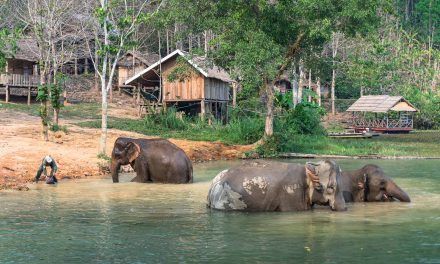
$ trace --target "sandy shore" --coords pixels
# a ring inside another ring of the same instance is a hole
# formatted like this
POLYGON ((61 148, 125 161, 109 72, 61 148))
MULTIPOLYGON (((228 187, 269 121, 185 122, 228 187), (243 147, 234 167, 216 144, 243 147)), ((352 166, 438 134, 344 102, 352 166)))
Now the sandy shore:
MULTIPOLYGON (((34 179, 38 167, 44 155, 51 155, 57 161, 59 168, 57 175, 59 179, 93 177, 109 177, 101 168, 106 165, 104 160, 97 158, 100 134, 100 130, 96 129, 83 128, 76 126, 72 120, 61 120, 61 125, 67 125, 69 133, 59 132, 50 132, 49 142, 44 141, 41 134, 41 123, 40 118, 23 113, 0 109, 0 189, 6 189, 27 190, 26 185, 34 179)), ((214 142, 192 141, 172 139, 169 140, 180 147, 186 152, 193 162, 227 159, 233 159, 241 157, 243 153, 250 150, 253 146, 227 146, 221 143, 214 142)), ((124 136, 139 138, 152 138, 137 133, 115 130, 108 130, 107 152, 108 156, 117 137, 124 136)))

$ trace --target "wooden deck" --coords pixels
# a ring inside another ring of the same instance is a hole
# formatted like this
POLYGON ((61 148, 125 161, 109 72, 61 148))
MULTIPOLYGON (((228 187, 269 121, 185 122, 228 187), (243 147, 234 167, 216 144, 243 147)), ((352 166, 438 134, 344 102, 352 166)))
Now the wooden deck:
POLYGON ((0 74, 0 87, 4 87, 5 91, 5 100, 7 104, 10 99, 11 88, 27 89, 27 102, 29 106, 31 99, 31 92, 36 90, 39 84, 40 76, 36 75, 11 74, 5 73, 7 74, 0 74))
POLYGON ((37 87, 39 83, 40 77, 41 76, 36 75, 32 75, 12 74, 0 74, 0 86, 7 86, 16 88, 25 87, 25 88, 32 87, 37 87))
POLYGON ((413 119, 371 119, 371 120, 360 118, 354 118, 349 121, 349 126, 357 132, 361 132, 367 130, 375 132, 384 133, 398 133, 400 132, 407 133, 413 130, 413 119))

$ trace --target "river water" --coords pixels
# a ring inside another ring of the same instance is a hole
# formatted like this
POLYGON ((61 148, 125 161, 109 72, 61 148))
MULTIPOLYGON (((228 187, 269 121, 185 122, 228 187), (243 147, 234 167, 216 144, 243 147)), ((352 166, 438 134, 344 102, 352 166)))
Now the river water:
MULTIPOLYGON (((328 209, 320 208, 306 212, 278 213, 225 213, 206 209, 206 196, 210 181, 218 172, 242 161, 227 161, 198 164, 194 166, 195 183, 188 185, 175 185, 130 183, 131 175, 124 175, 120 184, 113 184, 110 179, 76 180, 62 181, 56 186, 33 184, 28 192, 0 192, 0 263, 208 263, 365 263, 440 263, 440 160, 387 161, 381 160, 372 162, 381 166, 411 197, 413 203, 371 203, 349 204, 347 212, 332 212, 328 209)), ((338 160, 343 169, 355 169, 372 161, 358 160, 338 160)), ((289 162, 306 162, 303 160, 290 160, 289 162)))

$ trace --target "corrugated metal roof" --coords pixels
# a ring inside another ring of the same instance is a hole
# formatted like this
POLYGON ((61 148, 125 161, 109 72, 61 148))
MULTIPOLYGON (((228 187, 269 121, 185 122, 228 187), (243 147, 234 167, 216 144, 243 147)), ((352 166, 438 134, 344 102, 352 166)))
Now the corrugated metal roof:
POLYGON ((206 58, 201 56, 191 58, 188 54, 180 50, 175 50, 175 51, 153 64, 151 66, 128 79, 125 83, 127 85, 134 81, 143 75, 154 69, 159 66, 160 63, 163 63, 174 57, 179 55, 183 57, 198 71, 204 76, 208 78, 213 78, 218 79, 225 82, 232 82, 232 81, 228 73, 224 70, 214 65, 210 64, 206 58))
POLYGON ((352 105, 345 111, 350 112, 366 112, 385 113, 391 110, 396 111, 410 111, 414 112, 417 111, 408 101, 401 96, 377 95, 370 95, 366 96, 363 96, 360 98, 352 105), (393 108, 399 103, 403 103, 407 106, 404 108, 401 107, 402 105, 398 108, 393 108))

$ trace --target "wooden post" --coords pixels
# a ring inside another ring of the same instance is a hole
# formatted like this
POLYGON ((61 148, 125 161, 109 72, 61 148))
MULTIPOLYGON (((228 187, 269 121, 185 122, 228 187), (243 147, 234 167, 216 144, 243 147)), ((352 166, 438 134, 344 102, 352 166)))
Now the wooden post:
POLYGON ((136 103, 139 104, 140 102, 141 88, 140 83, 137 88, 137 94, 136 103))
POLYGON ((6 75, 5 93, 5 100, 7 104, 9 101, 10 92, 8 84, 9 82, 9 76, 8 71, 9 73, 9 68, 8 61, 6 61, 5 71, 6 75))
POLYGON ((233 108, 237 107, 236 106, 236 101, 237 91, 237 87, 238 83, 234 82, 232 84, 233 93, 232 104, 233 108))
POLYGON ((321 106, 321 90, 320 79, 318 76, 317 81, 317 92, 316 90, 317 94, 318 100, 318 105, 321 106))
POLYGON ((89 73, 89 63, 88 58, 85 58, 85 60, 84 73, 87 74, 89 73))
POLYGON ((201 118, 204 119, 206 111, 205 110, 205 100, 201 100, 201 118))
POLYGON ((31 88, 29 85, 28 89, 27 104, 28 105, 30 105, 31 101, 31 88))
POLYGON ((8 103, 10 98, 10 89, 8 84, 6 84, 5 89, 5 99, 6 103, 8 103))
POLYGON ((78 74, 78 61, 76 57, 74 60, 74 75, 77 76, 78 74))

